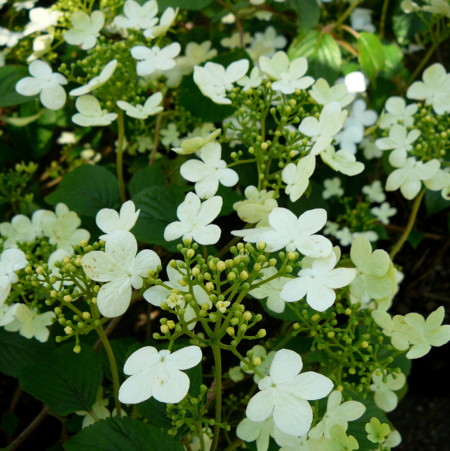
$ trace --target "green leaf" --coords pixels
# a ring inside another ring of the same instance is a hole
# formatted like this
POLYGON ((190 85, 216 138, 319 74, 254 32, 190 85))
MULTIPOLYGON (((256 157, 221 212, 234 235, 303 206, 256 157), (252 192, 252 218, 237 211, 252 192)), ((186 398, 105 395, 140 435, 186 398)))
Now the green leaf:
POLYGON ((41 343, 33 339, 27 339, 16 333, 8 332, 1 328, 0 329, 0 372, 13 377, 17 377, 22 368, 41 361, 53 349, 53 345, 49 343, 41 343))
MULTIPOLYGON (((128 351, 131 345, 136 343, 134 338, 130 337, 124 337, 124 338, 109 340, 116 360, 116 363, 118 368, 119 376, 124 378, 128 377, 123 373, 123 369, 126 358, 129 356, 128 351)), ((106 376, 112 381, 112 375, 108 357, 104 347, 102 347, 100 352, 101 356, 103 369, 106 376)))
POLYGON ((127 417, 123 418, 111 418, 106 420, 102 420, 89 427, 84 429, 66 443, 65 447, 67 451, 141 451, 183 451, 184 447, 165 432, 150 424, 146 424, 140 421, 127 417))
POLYGON ((116 177, 109 171, 101 166, 91 165, 84 165, 75 169, 66 175, 56 190, 44 199, 52 205, 62 202, 66 204, 70 209, 75 211, 79 214, 91 217, 95 217, 98 211, 103 208, 116 208, 120 203, 120 196, 118 183, 116 177))
POLYGON ((421 12, 421 16, 420 18, 416 13, 405 14, 399 7, 398 14, 394 15, 393 20, 393 30, 399 44, 404 45, 408 44, 417 33, 420 33, 428 29, 430 24, 431 14, 421 12), (421 17, 427 19, 424 21, 421 17))
POLYGON ((147 188, 154 186, 164 186, 166 181, 165 175, 162 169, 158 166, 153 165, 142 169, 136 172, 130 180, 128 188, 130 193, 132 197, 139 193, 141 191, 147 188))
POLYGON ((428 216, 430 216, 446 209, 450 206, 450 202, 442 197, 441 193, 437 191, 433 191, 427 190, 425 196, 425 204, 428 216))
POLYGON ((32 101, 37 97, 35 96, 22 96, 16 92, 15 87, 19 80, 29 75, 28 70, 26 66, 12 65, 8 65, 6 66, 0 67, 0 107, 2 108, 32 101))
POLYGON ((148 399, 148 400, 141 403, 137 404, 137 408, 140 415, 141 415, 147 419, 149 423, 160 428, 169 429, 172 425, 171 420, 167 416, 167 404, 158 401, 153 398, 148 399))
POLYGON ((169 7, 186 9, 187 10, 199 10, 204 8, 210 4, 214 0, 158 0, 158 8, 162 11, 169 7))
POLYGON ((296 11, 299 17, 300 27, 302 31, 306 31, 314 27, 318 23, 320 16, 320 10, 319 3, 315 0, 291 0, 288 2, 288 6, 296 11))
POLYGON ((369 79, 374 79, 381 70, 383 70, 385 62, 385 54, 383 46, 380 40, 376 35, 366 32, 361 32, 358 39, 359 62, 363 70, 369 79))
POLYGON ((22 368, 19 375, 19 382, 23 389, 35 397, 48 405, 53 412, 63 416, 77 411, 89 409, 95 402, 98 388, 102 379, 101 362, 99 356, 90 347, 84 346, 80 354, 73 353, 74 344, 70 343, 60 347, 46 358, 39 363, 22 368))
POLYGON ((398 74, 403 68, 402 62, 403 58, 403 53, 397 44, 393 43, 388 45, 383 45, 384 53, 385 57, 384 74, 387 78, 391 78, 398 74))

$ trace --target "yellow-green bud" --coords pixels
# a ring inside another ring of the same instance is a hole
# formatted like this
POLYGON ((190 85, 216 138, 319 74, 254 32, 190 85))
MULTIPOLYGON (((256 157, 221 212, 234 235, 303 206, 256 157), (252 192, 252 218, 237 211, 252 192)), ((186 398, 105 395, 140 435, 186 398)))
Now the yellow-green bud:
POLYGON ((248 322, 249 321, 250 321, 252 317, 252 313, 249 311, 245 311, 243 315, 243 319, 248 322))
POLYGON ((168 334, 170 329, 169 328, 166 324, 165 324, 160 327, 161 333, 165 335, 168 334))
POLYGON ((235 334, 235 329, 232 327, 228 327, 226 330, 227 334, 231 336, 234 336, 235 334))
POLYGON ((225 262, 221 261, 219 261, 216 266, 218 271, 222 271, 226 269, 226 267, 225 262))
POLYGON ((186 254, 187 257, 191 259, 195 256, 195 251, 193 249, 189 249, 186 254))
POLYGON ((207 282, 205 285, 206 290, 210 292, 214 290, 215 288, 214 284, 211 282, 207 282))

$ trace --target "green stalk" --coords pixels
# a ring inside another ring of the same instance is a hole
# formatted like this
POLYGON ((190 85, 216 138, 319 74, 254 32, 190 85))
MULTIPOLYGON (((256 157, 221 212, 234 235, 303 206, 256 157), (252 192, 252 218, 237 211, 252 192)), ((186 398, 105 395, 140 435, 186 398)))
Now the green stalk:
POLYGON ((116 169, 117 177, 119 185, 120 195, 122 203, 125 202, 126 198, 124 179, 123 172, 123 157, 125 137, 124 116, 122 109, 118 109, 117 112, 118 116, 117 120, 118 132, 118 140, 116 160, 116 169))
POLYGON ((211 447, 211 451, 217 450, 218 445, 219 441, 220 431, 220 424, 222 417, 222 369, 221 354, 221 350, 219 346, 213 343, 212 349, 214 360, 214 369, 215 391, 215 418, 214 435, 213 442, 211 447))
POLYGON ((335 29, 339 28, 351 14, 356 7, 358 6, 361 1, 362 0, 354 0, 353 2, 342 15, 339 19, 333 26, 332 28, 335 29))

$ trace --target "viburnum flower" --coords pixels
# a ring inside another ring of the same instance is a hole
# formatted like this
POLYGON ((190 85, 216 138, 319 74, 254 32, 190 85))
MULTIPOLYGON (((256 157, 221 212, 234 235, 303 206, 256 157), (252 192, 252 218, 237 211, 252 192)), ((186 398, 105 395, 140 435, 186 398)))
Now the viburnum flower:
POLYGON ((376 180, 370 185, 363 186, 362 191, 367 197, 367 199, 371 202, 383 203, 386 199, 386 196, 382 185, 380 181, 376 180))
POLYGON ((260 56, 259 63, 260 70, 270 78, 270 79, 275 80, 272 84, 272 90, 279 91, 284 94, 291 94, 298 89, 306 89, 314 83, 314 79, 309 76, 304 76, 307 70, 308 66, 306 58, 302 57, 289 61, 289 58, 285 52, 279 51, 270 59, 265 56, 260 56))
POLYGON ((47 108, 53 110, 57 110, 63 107, 66 101, 67 95, 62 85, 67 84, 67 79, 62 75, 58 73, 53 73, 51 67, 46 63, 40 60, 35 60, 29 64, 29 72, 32 77, 26 77, 18 81, 16 85, 16 91, 20 94, 26 96, 33 96, 39 94, 41 103, 47 108))
POLYGON ((389 218, 393 216, 397 213, 397 209, 391 206, 388 202, 384 202, 378 207, 374 207, 370 210, 373 215, 382 223, 386 225, 390 222, 389 218))
MULTIPOLYGON (((103 398, 103 389, 101 386, 98 391, 97 396, 95 403, 91 406, 89 410, 83 411, 85 410, 76 411, 75 413, 84 417, 82 423, 82 430, 100 420, 110 418, 111 414, 107 407, 109 400, 103 398)), ((121 412, 123 417, 125 412, 121 412)))
POLYGON ((11 288, 11 284, 18 282, 18 277, 15 271, 25 268, 27 264, 27 261, 24 252, 18 249, 7 249, 1 253, 0 258, 0 307, 4 303, 10 292, 11 288))
POLYGON ((104 24, 105 20, 103 13, 100 11, 94 11, 89 15, 83 11, 78 10, 78 11, 73 12, 71 16, 72 28, 64 33, 63 37, 66 42, 73 45, 79 45, 84 51, 92 48, 96 45, 97 39, 104 24))
POLYGON ((180 173, 184 179, 195 183, 195 190, 200 199, 206 199, 215 195, 219 187, 219 183, 228 187, 234 186, 238 181, 238 175, 233 169, 227 168, 227 163, 221 159, 221 145, 216 141, 211 141, 201 148, 198 154, 202 161, 191 159, 184 163, 180 168, 180 173))
POLYGON ((60 11, 56 11, 49 8, 37 7, 39 8, 34 8, 29 11, 29 16, 30 22, 25 26, 24 35, 27 36, 35 32, 45 30, 57 24, 59 18, 64 14, 60 11))
POLYGON ((360 71, 354 71, 347 74, 344 78, 344 84, 346 85, 347 89, 350 93, 362 93, 366 91, 367 87, 368 80, 366 76, 360 71))
POLYGON ((351 26, 354 30, 361 31, 365 31, 371 33, 375 33, 375 27, 372 23, 372 10, 365 8, 355 8, 352 13, 350 17, 351 26))
POLYGON ((160 104, 162 100, 162 93, 157 92, 152 95, 145 101, 144 105, 139 104, 135 105, 135 106, 127 102, 119 100, 117 104, 121 109, 125 111, 128 116, 139 119, 145 119, 149 117, 157 114, 164 110, 160 104))
POLYGON ((41 232, 37 226, 35 217, 31 221, 27 216, 19 214, 13 217, 10 222, 4 222, 0 224, 0 233, 5 240, 2 244, 4 249, 13 248, 17 247, 17 243, 34 241, 41 232))
POLYGON ((242 91, 245 92, 249 91, 251 89, 256 88, 261 85, 263 78, 262 78, 258 67, 255 66, 251 71, 249 76, 245 76, 241 78, 241 79, 237 81, 237 84, 242 87, 242 91))
POLYGON ((276 30, 273 26, 269 26, 262 32, 256 32, 251 43, 250 42, 250 47, 246 48, 247 53, 249 54, 254 62, 257 62, 261 56, 265 56, 270 57, 275 53, 277 49, 281 49, 285 47, 287 43, 286 38, 282 35, 278 35, 276 30))
POLYGON ((139 216, 140 210, 136 210, 134 202, 130 200, 122 204, 119 214, 114 209, 105 208, 100 210, 96 216, 96 223, 100 230, 107 234, 100 236, 100 239, 105 240, 109 234, 118 230, 129 231, 133 228, 139 216))
POLYGON ((325 179, 324 182, 324 189, 322 192, 322 198, 324 199, 328 199, 335 196, 339 197, 343 195, 344 191, 342 187, 340 178, 339 177, 335 177, 331 179, 325 179))
POLYGON ((168 7, 163 13, 160 18, 158 25, 151 26, 144 30, 144 36, 148 39, 154 39, 166 33, 174 21, 176 16, 178 12, 178 9, 173 9, 172 7, 168 7))
POLYGON ((316 372, 307 372, 300 375, 303 365, 302 358, 294 351, 283 349, 276 352, 270 368, 270 375, 263 378, 258 384, 260 391, 250 399, 246 412, 247 417, 252 421, 261 422, 273 415, 274 422, 280 431, 290 435, 298 436, 305 435, 310 429, 313 417, 312 409, 307 401, 321 399, 329 394, 333 386, 332 380, 316 372))
POLYGON ((446 0, 429 0, 429 5, 426 5, 422 6, 422 10, 433 14, 441 14, 448 18, 450 18, 450 6, 446 0))
POLYGON ((190 42, 186 45, 185 52, 185 56, 181 56, 177 59, 176 70, 179 75, 179 81, 181 81, 181 76, 189 74, 193 71, 194 66, 201 64, 206 61, 213 58, 217 55, 217 50, 211 48, 211 41, 205 41, 201 43, 194 42, 190 42))
POLYGON ((355 268, 334 268, 341 254, 337 246, 328 257, 315 259, 305 258, 302 262, 302 268, 298 273, 297 278, 289 280, 283 287, 281 292, 280 297, 287 302, 294 302, 299 300, 306 296, 306 301, 310 307, 318 311, 324 311, 330 307, 334 302, 336 298, 336 294, 334 290, 349 285, 354 279, 357 274, 355 268))
POLYGON ((102 109, 100 103, 97 98, 91 95, 83 95, 76 100, 75 105, 79 113, 72 116, 72 120, 75 124, 86 127, 91 126, 106 126, 111 124, 117 117, 117 113, 112 113, 102 109))
POLYGON ((380 128, 384 129, 389 128, 394 125, 400 123, 406 127, 411 127, 414 122, 414 114, 418 111, 418 106, 416 103, 407 105, 405 101, 402 97, 390 97, 386 102, 385 107, 385 111, 381 116, 379 120, 379 124, 380 128))
POLYGON ((93 251, 86 254, 82 257, 81 264, 88 277, 98 282, 107 282, 100 289, 97 295, 97 305, 101 314, 106 317, 112 318, 122 315, 127 309, 130 303, 132 294, 132 288, 139 289, 143 287, 143 278, 147 277, 149 271, 156 271, 161 264, 160 258, 154 251, 146 249, 141 251, 137 254, 137 243, 134 235, 129 232, 121 230, 117 230, 109 234, 105 246, 105 251, 93 251))
POLYGON ((275 355, 275 351, 271 351, 268 353, 264 346, 258 345, 254 345, 247 353, 247 359, 253 366, 248 365, 243 361, 241 361, 239 366, 244 373, 249 374, 253 374, 253 379, 256 384, 264 377, 269 375, 272 362, 275 355), (258 373, 259 374, 255 373, 255 366, 253 365, 254 359, 258 359, 262 362, 256 366, 258 373))
POLYGON ((304 135, 311 137, 312 144, 310 150, 310 155, 318 155, 331 144, 335 135, 341 130, 347 116, 347 112, 341 110, 341 106, 336 102, 332 102, 325 105, 320 114, 319 120, 314 117, 310 116, 303 119, 298 128, 299 131, 304 135))
POLYGON ((367 110, 366 102, 362 99, 358 99, 351 105, 351 112, 348 117, 345 123, 344 127, 356 126, 362 128, 371 126, 375 124, 378 117, 377 113, 373 110, 367 110))
POLYGON ((407 350, 410 346, 410 340, 415 334, 403 316, 397 314, 393 317, 388 313, 379 307, 371 312, 371 315, 374 321, 382 330, 384 335, 391 338, 392 345, 397 349, 403 351, 407 350))
POLYGON ((242 59, 232 63, 225 69, 222 65, 211 62, 207 62, 204 67, 196 66, 194 68, 194 73, 193 77, 196 84, 202 93, 202 94, 211 99, 214 103, 221 104, 231 104, 231 100, 226 97, 226 92, 231 90, 233 88, 233 84, 246 75, 249 67, 249 61, 246 59, 242 59))
POLYGON ((309 92, 310 96, 318 103, 322 105, 326 105, 333 102, 337 102, 341 107, 345 107, 352 102, 355 96, 348 91, 346 85, 343 83, 339 83, 335 85, 330 87, 328 83, 325 79, 321 78, 316 81, 312 87, 309 92))
POLYGON ((315 169, 315 156, 310 154, 297 161, 299 162, 296 165, 293 163, 288 164, 282 171, 282 179, 286 186, 285 191, 289 196, 291 201, 295 202, 303 195, 309 184, 309 180, 315 169))
POLYGON ((257 243, 262 242, 266 243, 266 250, 269 252, 274 252, 286 247, 287 252, 297 250, 307 256, 317 258, 329 256, 332 250, 332 245, 330 241, 322 235, 314 234, 321 229, 326 223, 327 215, 325 209, 315 209, 306 211, 298 217, 288 209, 278 207, 273 209, 268 218, 269 226, 242 230, 232 232, 233 235, 243 237, 244 241, 257 243))
POLYGON ((450 74, 446 73, 445 69, 440 63, 436 63, 424 70, 423 77, 423 81, 419 81, 415 82, 408 88, 406 96, 411 99, 420 100, 424 100, 427 105, 431 105, 436 113, 440 115, 450 111, 450 74))
POLYGON ((181 142, 181 147, 175 147, 171 149, 175 152, 181 155, 187 155, 192 154, 198 152, 207 144, 211 142, 221 133, 221 129, 217 129, 205 136, 196 136, 191 138, 183 139, 181 142))
POLYGON ((181 46, 178 42, 174 42, 161 49, 158 45, 151 48, 144 46, 136 46, 131 49, 131 53, 134 59, 138 60, 136 67, 137 74, 140 76, 147 76, 152 74, 159 70, 160 71, 167 71, 175 66, 174 58, 178 56, 181 50, 181 46))
POLYGON ((323 162, 333 169, 346 175, 352 176, 361 173, 364 169, 364 164, 360 162, 356 161, 356 157, 351 153, 345 150, 340 150, 336 152, 334 146, 330 146, 320 153, 320 156, 323 162))
POLYGON ((210 223, 219 215, 224 200, 219 196, 215 196, 208 199, 202 203, 196 194, 189 192, 184 201, 177 207, 177 216, 180 221, 173 222, 168 225, 164 232, 164 238, 168 241, 172 241, 181 237, 184 239, 191 238, 198 243, 203 245, 214 244, 220 239, 221 230, 218 226, 210 223))
POLYGON ((99 75, 92 78, 87 84, 74 89, 68 93, 72 96, 81 96, 93 91, 99 87, 105 84, 112 76, 118 64, 118 60, 114 59, 108 63, 104 66, 99 75))
POLYGON ((125 15, 119 15, 114 18, 114 23, 118 28, 142 30, 153 27, 157 23, 158 19, 156 17, 158 10, 158 3, 154 0, 150 0, 141 5, 137 2, 132 0, 127 0, 124 4, 123 11, 125 15))
POLYGON ((131 376, 121 386, 119 392, 119 401, 125 404, 136 404, 144 401, 152 397, 161 402, 173 404, 180 402, 188 393, 190 382, 189 377, 180 370, 190 369, 200 363, 202 356, 201 349, 197 346, 189 346, 178 350, 171 353, 169 350, 159 350, 149 345, 134 352, 126 361, 123 370, 125 374, 131 376))
POLYGON ((378 369, 372 375, 372 383, 370 386, 370 390, 374 392, 374 400, 376 405, 385 412, 391 412, 397 407, 398 399, 394 392, 399 390, 406 384, 406 378, 403 373, 391 374, 387 374, 383 371, 378 369))
POLYGON ((278 206, 277 200, 274 199, 275 191, 259 190, 254 186, 250 185, 245 189, 244 194, 246 199, 242 201, 239 201, 233 204, 233 208, 237 213, 241 220, 248 223, 260 225, 268 225, 267 218, 271 211, 278 206))

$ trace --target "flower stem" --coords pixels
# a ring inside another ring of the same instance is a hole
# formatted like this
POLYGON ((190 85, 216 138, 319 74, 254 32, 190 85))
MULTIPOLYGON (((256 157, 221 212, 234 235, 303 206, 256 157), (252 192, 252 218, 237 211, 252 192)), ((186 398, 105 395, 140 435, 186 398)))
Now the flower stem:
POLYGON ((383 39, 385 31, 385 27, 387 11, 389 2, 389 0, 384 0, 383 4, 382 9, 380 24, 380 38, 383 39))
POLYGON ((390 257, 392 261, 398 252, 399 252, 406 241, 413 227, 423 198, 426 191, 424 188, 419 194, 414 201, 410 216, 406 227, 401 236, 390 252, 390 257))
POLYGON ((220 431, 220 426, 222 411, 222 369, 221 354, 221 350, 219 346, 213 343, 212 349, 214 360, 214 369, 215 391, 215 418, 214 435, 213 442, 211 447, 211 451, 217 450, 218 445, 219 441, 220 431))
POLYGON ((123 157, 125 138, 124 115, 122 110, 118 108, 118 116, 117 120, 118 128, 118 140, 116 160, 116 169, 117 177, 119 185, 120 195, 122 203, 126 200, 125 188, 123 172, 123 157))
POLYGON ((354 0, 347 9, 333 26, 332 28, 335 29, 339 28, 351 14, 356 7, 358 6, 361 1, 362 0, 354 0))

